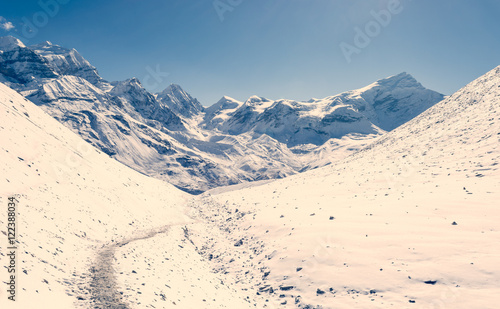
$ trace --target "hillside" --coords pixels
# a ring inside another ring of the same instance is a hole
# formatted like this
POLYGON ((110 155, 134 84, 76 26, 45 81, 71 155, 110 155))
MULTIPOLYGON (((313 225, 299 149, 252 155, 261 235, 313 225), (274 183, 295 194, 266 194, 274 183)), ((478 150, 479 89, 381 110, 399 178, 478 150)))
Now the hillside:
POLYGON ((1 274, 0 308, 149 308, 251 308, 244 299, 247 295, 236 291, 211 272, 210 267, 200 258, 195 249, 186 239, 182 227, 194 223, 185 213, 185 205, 189 195, 166 183, 143 175, 130 169, 93 147, 14 91, 0 83, 0 189, 0 204, 7 209, 7 197, 17 198, 17 302, 7 300, 7 272, 4 268, 8 263, 6 246, 7 234, 7 211, 1 213, 2 249, 0 253, 1 274))
POLYGON ((283 308, 497 308, 500 291, 500 268, 497 262, 500 258, 499 208, 500 188, 500 69, 499 66, 414 119, 382 137, 379 141, 359 152, 332 165, 279 180, 211 190, 201 196, 203 204, 198 201, 192 203, 194 217, 212 220, 217 225, 199 223, 190 227, 192 240, 212 262, 213 268, 237 279, 241 289, 251 289, 274 298, 274 303, 283 308))

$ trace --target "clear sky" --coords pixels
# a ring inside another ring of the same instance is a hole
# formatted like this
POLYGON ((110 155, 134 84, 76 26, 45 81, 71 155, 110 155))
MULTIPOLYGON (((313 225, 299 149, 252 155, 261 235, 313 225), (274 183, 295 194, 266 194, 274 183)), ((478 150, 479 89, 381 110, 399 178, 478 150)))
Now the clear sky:
POLYGON ((189 0, 23 0, 25 1, 0 1, 0 35, 12 35, 20 38, 28 45, 48 40, 55 44, 76 49, 97 68, 102 77, 111 81, 137 77, 153 92, 160 91, 171 83, 176 83, 201 101, 203 105, 211 105, 225 94, 243 101, 253 94, 274 99, 284 98, 306 100, 312 97, 320 98, 364 86, 376 80, 405 71, 411 74, 425 86, 445 94, 451 94, 469 82, 500 64, 500 0, 471 1, 467 0, 189 0), (158 69, 161 74, 150 74, 158 69))

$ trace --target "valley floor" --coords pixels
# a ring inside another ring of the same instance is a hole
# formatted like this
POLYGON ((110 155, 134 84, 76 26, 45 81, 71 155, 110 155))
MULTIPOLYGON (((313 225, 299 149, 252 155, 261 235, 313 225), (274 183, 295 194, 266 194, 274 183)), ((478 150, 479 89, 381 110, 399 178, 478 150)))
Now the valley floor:
POLYGON ((236 279, 236 286, 267 296, 279 308, 353 308, 497 308, 500 292, 500 268, 496 262, 500 259, 500 232, 498 228, 500 213, 497 206, 500 178, 498 174, 494 177, 457 179, 447 175, 423 176, 413 175, 411 183, 387 183, 383 176, 367 177, 348 176, 334 182, 322 175, 305 178, 296 177, 247 189, 214 195, 206 194, 201 201, 192 202, 201 218, 212 220, 212 224, 196 224, 190 227, 191 239, 200 247, 202 255, 212 263, 214 269, 236 279), (293 190, 298 184, 302 190, 293 190))

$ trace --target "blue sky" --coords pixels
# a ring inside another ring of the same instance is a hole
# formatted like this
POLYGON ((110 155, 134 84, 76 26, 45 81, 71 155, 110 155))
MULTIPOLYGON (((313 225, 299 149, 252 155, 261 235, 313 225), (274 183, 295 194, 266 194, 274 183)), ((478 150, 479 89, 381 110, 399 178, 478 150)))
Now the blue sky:
POLYGON ((28 45, 48 40, 64 47, 75 48, 97 68, 103 78, 111 81, 137 77, 152 91, 158 92, 171 83, 177 83, 206 105, 211 105, 224 95, 243 100, 254 94, 274 99, 284 98, 306 100, 312 97, 319 98, 364 86, 376 80, 405 71, 411 74, 425 86, 445 94, 451 94, 469 82, 500 64, 500 0, 469 1, 465 0, 263 0, 84 0, 42 0, 38 1, 2 1, 0 5, 0 35, 12 35, 20 38, 28 45), (342 44, 353 47, 349 63, 341 48, 342 44), (157 70, 163 73, 155 77, 149 72, 157 70), (369 41, 358 39, 363 35, 367 36, 369 41), (26 32, 31 23, 32 32, 26 32))

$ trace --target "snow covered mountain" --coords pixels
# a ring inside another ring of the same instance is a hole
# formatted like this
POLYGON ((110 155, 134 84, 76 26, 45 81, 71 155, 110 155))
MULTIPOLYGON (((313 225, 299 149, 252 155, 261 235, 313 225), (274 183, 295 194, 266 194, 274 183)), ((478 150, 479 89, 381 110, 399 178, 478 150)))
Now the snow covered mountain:
POLYGON ((318 146, 333 138, 340 138, 351 133, 370 134, 380 134, 385 131, 389 131, 410 120, 437 102, 443 100, 443 95, 425 88, 410 75, 405 72, 376 82, 364 88, 321 99, 313 99, 307 102, 300 102, 289 100, 281 100, 275 101, 255 96, 251 97, 243 104, 229 98, 224 98, 208 111, 205 122, 209 126, 215 126, 225 133, 236 135, 251 131, 261 134, 266 134, 290 146, 312 143, 318 146))
POLYGON ((286 100, 275 101, 254 96, 242 103, 226 96, 210 107, 205 108, 178 85, 172 84, 161 93, 153 94, 146 90, 137 78, 133 78, 123 81, 109 82, 102 79, 95 68, 74 49, 67 49, 48 42, 28 47, 13 37, 0 38, 0 81, 19 92, 92 144, 119 161, 145 174, 164 180, 192 193, 198 193, 211 188, 249 181, 280 178, 329 164, 358 150, 386 132, 414 117, 443 98, 443 96, 425 88, 408 74, 402 74, 379 81, 364 88, 319 100, 315 99, 305 102, 286 100))

